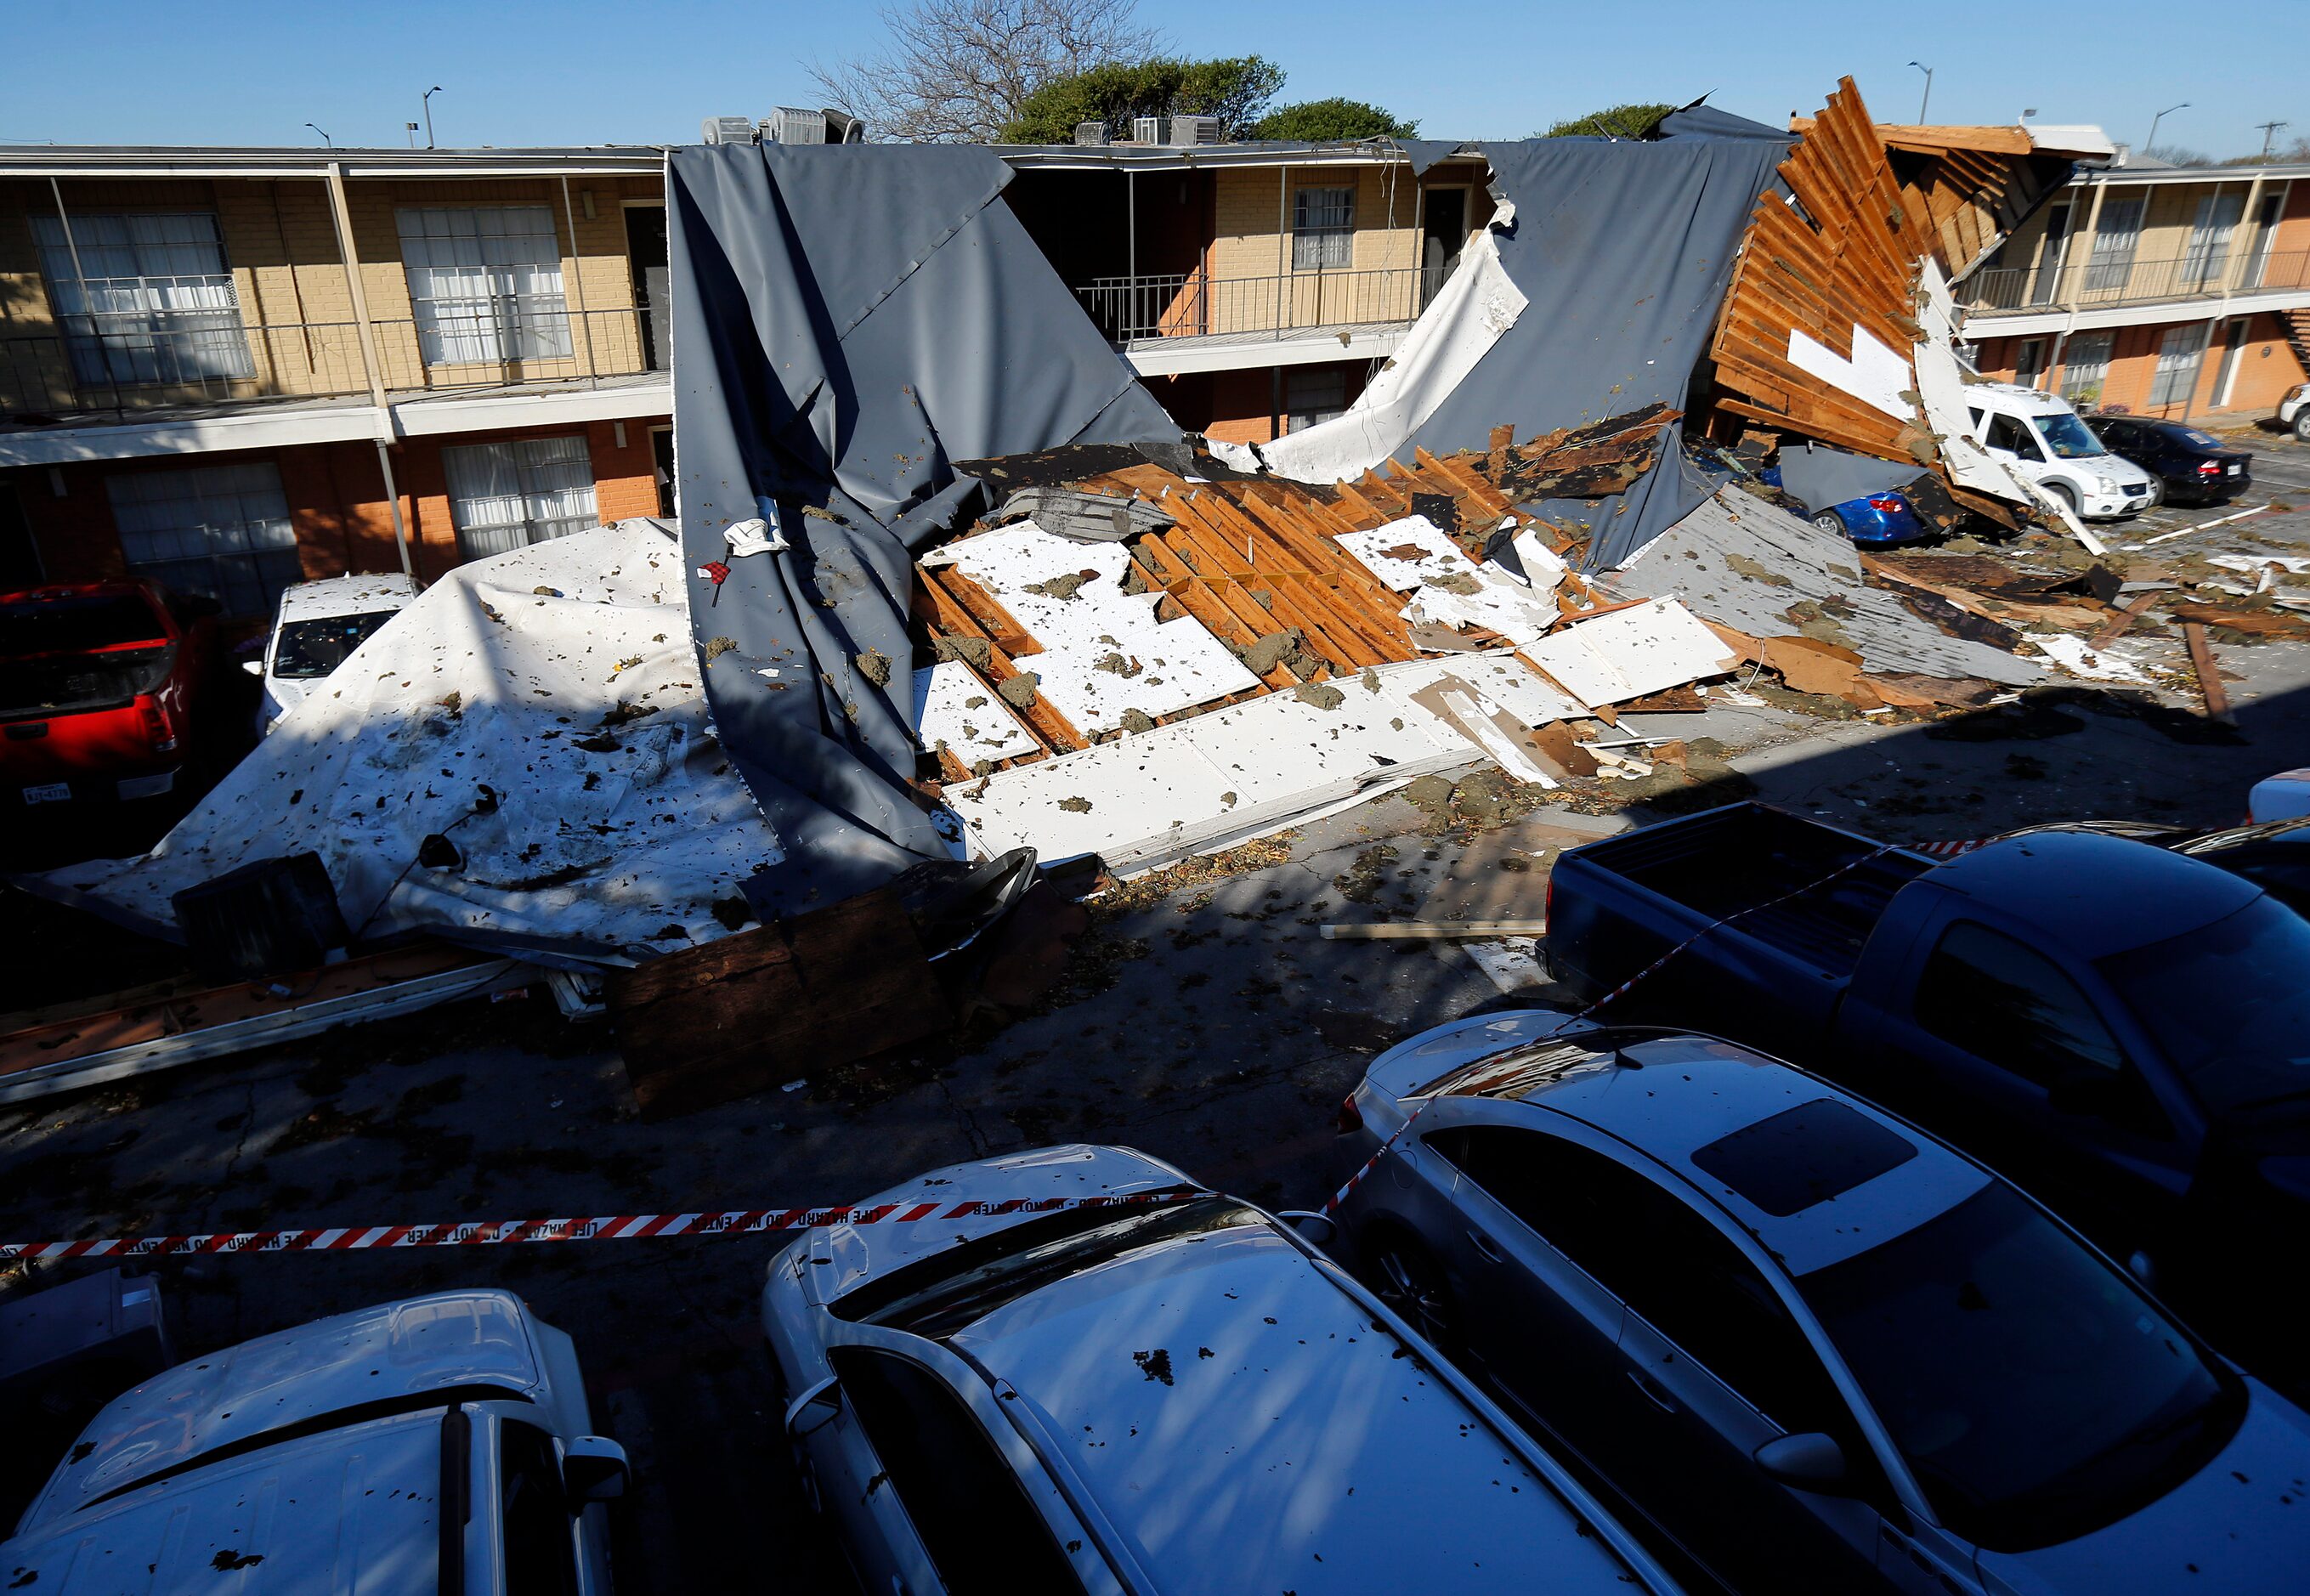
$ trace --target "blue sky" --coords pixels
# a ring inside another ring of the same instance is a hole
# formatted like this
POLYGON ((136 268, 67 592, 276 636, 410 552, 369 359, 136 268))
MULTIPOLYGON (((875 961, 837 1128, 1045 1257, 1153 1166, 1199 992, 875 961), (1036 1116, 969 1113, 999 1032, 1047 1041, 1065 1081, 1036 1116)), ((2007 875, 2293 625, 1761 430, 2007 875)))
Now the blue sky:
MULTIPOLYGON (((1915 120, 1924 81, 1910 58, 1934 65, 1932 121, 2009 123, 2031 106, 2043 122, 2098 122, 2116 139, 2140 144, 2156 111, 2183 100, 2158 136, 2221 157, 2259 149, 2262 119, 2291 119, 2280 141, 2310 134, 2301 0, 2231 13, 2204 35, 2168 0, 2103 0, 2085 5, 1980 8, 1834 0, 1647 0, 1644 4, 1326 1, 1317 5, 1264 5, 1240 0, 1156 0, 1142 9, 1183 55, 1265 54, 1290 73, 1285 99, 1343 95, 1379 102, 1436 136, 1513 137, 1618 100, 1684 100, 1714 90, 1711 103, 1772 124, 1818 107, 1842 73, 1854 76, 1879 120, 1915 120)), ((26 7, 12 19, 8 93, 0 99, 0 140, 154 143, 313 143, 312 121, 344 145, 399 144, 430 84, 442 145, 670 142, 695 138, 701 116, 812 103, 804 64, 873 47, 881 32, 871 0, 838 5, 565 0, 550 7, 408 0, 397 4, 113 4, 26 7)))

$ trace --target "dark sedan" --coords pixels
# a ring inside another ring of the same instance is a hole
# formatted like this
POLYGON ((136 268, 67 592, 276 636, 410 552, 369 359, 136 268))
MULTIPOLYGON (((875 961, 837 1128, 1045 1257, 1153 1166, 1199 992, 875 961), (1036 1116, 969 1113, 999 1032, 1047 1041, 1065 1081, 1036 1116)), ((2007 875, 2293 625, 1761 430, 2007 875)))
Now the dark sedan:
POLYGON ((2092 429, 2112 452, 2142 467, 2161 481, 2164 499, 2168 503, 2213 504, 2225 502, 2251 486, 2252 453, 2229 447, 2210 434, 2183 423, 2141 417, 2094 417, 2092 429))

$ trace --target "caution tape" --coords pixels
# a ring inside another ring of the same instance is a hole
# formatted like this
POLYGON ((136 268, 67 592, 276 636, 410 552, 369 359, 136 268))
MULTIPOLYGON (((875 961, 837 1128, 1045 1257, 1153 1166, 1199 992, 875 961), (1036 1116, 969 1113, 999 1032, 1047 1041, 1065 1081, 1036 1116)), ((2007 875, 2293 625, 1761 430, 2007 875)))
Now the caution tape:
POLYGON ((772 1210, 189 1234, 60 1242, 0 1243, 0 1261, 25 1259, 111 1258, 354 1251, 761 1234, 847 1226, 916 1224, 1087 1209, 1116 1208, 1177 1201, 1203 1194, 1196 1189, 1174 1188, 1162 1191, 1061 1198, 776 1209, 772 1210))
POLYGON ((1972 838, 1950 841, 1932 842, 1909 845, 1906 850, 1941 860, 1948 860, 1956 858, 1986 846, 1996 838, 1972 838))

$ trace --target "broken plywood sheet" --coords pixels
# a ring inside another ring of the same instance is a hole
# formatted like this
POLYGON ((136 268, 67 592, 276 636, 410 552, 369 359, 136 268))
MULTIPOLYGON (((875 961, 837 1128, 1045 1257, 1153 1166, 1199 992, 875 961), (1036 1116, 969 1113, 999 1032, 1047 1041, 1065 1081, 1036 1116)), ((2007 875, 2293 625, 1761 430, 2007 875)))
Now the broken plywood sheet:
POLYGON ((1414 515, 1374 528, 1339 534, 1336 542, 1392 591, 1411 594, 1404 617, 1416 625, 1425 621, 1458 629, 1482 627, 1515 644, 1539 638, 1558 618, 1556 607, 1544 597, 1546 576, 1529 587, 1496 566, 1472 561, 1441 529, 1425 516, 1414 515))
POLYGON ((1672 596, 1662 598, 1569 626, 1522 651, 1559 686, 1590 706, 1607 706, 1723 672, 1737 663, 1722 640, 1672 596))
POLYGON ((1479 759, 1482 750, 1446 720, 1414 700, 1439 688, 1480 708, 1489 705, 1504 742, 1513 716, 1585 713, 1510 655, 1496 655, 1385 665, 1299 693, 1273 693, 1161 728, 947 788, 947 801, 969 828, 973 854, 985 855, 1031 845, 1048 859, 1096 852, 1115 870, 1125 871, 1264 833, 1355 796, 1479 759))
POLYGON ((1037 691, 1078 729, 1105 731, 1121 728, 1133 710, 1153 720, 1261 686, 1256 677, 1197 620, 1185 617, 1142 630, 1103 634, 1089 643, 1057 646, 1019 659, 1020 668, 1038 677, 1037 691))
POLYGON ((967 664, 950 660, 913 672, 918 742, 928 751, 943 746, 965 765, 1020 757, 1036 752, 1040 746, 1027 727, 967 664))
POLYGON ((1951 637, 1911 612, 1896 594, 1863 585, 1859 555, 1848 540, 1826 533, 1761 499, 1727 488, 1707 500, 1634 557, 1612 579, 1615 589, 1630 596, 1679 596, 1702 617, 1758 638, 1806 634, 1858 650, 1867 671, 1906 672, 1941 678, 1976 678, 2011 686, 2029 685, 2044 676, 2043 666, 1989 645, 1951 637), (1791 610, 1809 603, 1819 618, 1809 620, 1791 610))

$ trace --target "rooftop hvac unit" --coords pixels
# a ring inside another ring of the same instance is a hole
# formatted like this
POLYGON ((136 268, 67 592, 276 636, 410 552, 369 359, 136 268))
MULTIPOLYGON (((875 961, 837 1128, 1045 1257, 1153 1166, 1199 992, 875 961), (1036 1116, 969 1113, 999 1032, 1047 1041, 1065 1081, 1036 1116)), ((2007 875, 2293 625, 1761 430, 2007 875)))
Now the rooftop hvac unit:
POLYGON ((1133 120, 1133 142, 1149 144, 1159 143, 1161 139, 1162 118, 1156 117, 1135 117, 1133 120))
POLYGON ((1102 146, 1107 143, 1107 124, 1103 121, 1085 121, 1076 125, 1073 134, 1073 143, 1078 146, 1102 146))
POLYGON ((753 118, 741 116, 706 117, 702 124, 702 142, 708 144, 752 143, 758 138, 753 118))
POLYGON ((824 113, 827 129, 827 142, 836 143, 862 143, 865 142, 865 124, 860 119, 837 109, 828 108, 824 113))
POLYGON ((762 121, 761 129, 763 140, 782 144, 822 144, 828 142, 826 115, 821 111, 777 107, 772 117, 762 121))
POLYGON ((1188 147, 1205 144, 1215 144, 1221 142, 1218 117, 1208 116, 1182 116, 1170 117, 1168 143, 1175 147, 1188 147))

